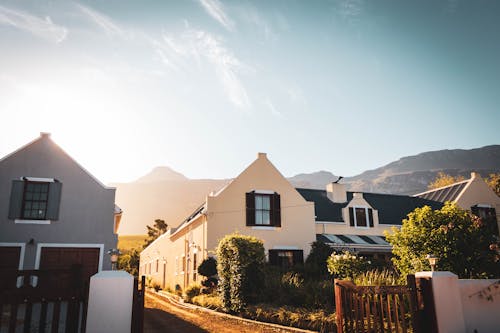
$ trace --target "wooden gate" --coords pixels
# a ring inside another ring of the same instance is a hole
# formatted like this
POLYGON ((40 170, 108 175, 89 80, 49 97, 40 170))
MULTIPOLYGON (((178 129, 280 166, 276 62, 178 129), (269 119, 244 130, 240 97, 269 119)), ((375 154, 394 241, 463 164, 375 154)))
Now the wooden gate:
POLYGON ((420 315, 418 305, 417 290, 414 275, 409 275, 407 279, 407 285, 393 286, 357 286, 349 281, 335 280, 335 293, 337 324, 337 333, 380 332, 423 333, 420 326, 420 315))
POLYGON ((0 270, 0 331, 15 332, 57 332, 61 331, 68 332, 84 332, 87 306, 87 291, 86 284, 82 276, 82 266, 78 265, 69 270, 0 270))

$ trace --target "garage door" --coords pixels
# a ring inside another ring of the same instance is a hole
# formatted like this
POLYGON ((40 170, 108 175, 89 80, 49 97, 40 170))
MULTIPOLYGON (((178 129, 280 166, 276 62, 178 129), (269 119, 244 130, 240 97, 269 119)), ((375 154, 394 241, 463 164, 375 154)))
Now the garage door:
POLYGON ((20 260, 21 247, 17 246, 18 247, 8 247, 0 246, 0 270, 5 269, 18 269, 20 260))
POLYGON ((42 247, 40 259, 40 269, 70 269, 75 264, 81 264, 83 267, 83 275, 86 280, 89 280, 91 276, 98 272, 99 264, 99 248, 80 248, 72 247, 68 248, 62 247, 42 247))

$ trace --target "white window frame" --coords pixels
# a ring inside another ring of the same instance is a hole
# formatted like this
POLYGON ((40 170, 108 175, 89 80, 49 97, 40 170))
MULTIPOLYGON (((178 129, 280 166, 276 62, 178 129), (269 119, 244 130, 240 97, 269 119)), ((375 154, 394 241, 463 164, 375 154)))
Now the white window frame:
MULTIPOLYGON (((372 207, 362 206, 352 206, 353 210, 353 213, 354 227, 360 229, 370 229, 369 217, 368 210, 372 207), (358 226, 357 223, 357 219, 356 210, 357 208, 366 210, 365 211, 365 218, 366 226, 358 226)), ((373 208, 372 210, 372 215, 373 213, 373 208)))

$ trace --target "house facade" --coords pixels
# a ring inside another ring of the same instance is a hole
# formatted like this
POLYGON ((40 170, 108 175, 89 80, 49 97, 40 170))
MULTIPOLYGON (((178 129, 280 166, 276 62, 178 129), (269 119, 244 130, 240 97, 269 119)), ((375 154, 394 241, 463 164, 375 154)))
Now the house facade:
POLYGON ((314 203, 306 201, 303 197, 274 166, 264 153, 259 153, 258 158, 230 183, 218 192, 208 195, 205 202, 175 229, 171 229, 161 236, 140 253, 140 274, 150 276, 154 282, 173 289, 177 285, 183 288, 194 282, 201 282, 196 270, 203 260, 209 256, 215 256, 215 251, 219 241, 228 234, 237 233, 254 236, 263 240, 267 258, 273 265, 288 266, 303 262, 309 253, 311 243, 316 240, 314 216, 314 203))
POLYGON ((111 265, 106 251, 117 246, 117 230, 122 211, 115 204, 115 189, 104 186, 52 141, 50 134, 42 133, 40 137, 0 160, 0 269, 69 269, 74 264, 81 264, 86 278, 103 269, 110 269, 111 265))
POLYGON ((469 179, 435 189, 416 194, 415 197, 441 202, 451 201, 463 209, 470 211, 477 216, 481 218, 488 223, 493 224, 493 227, 500 236, 500 198, 488 186, 480 175, 473 171, 469 179))
POLYGON ((306 200, 315 203, 315 229, 317 240, 326 243, 338 251, 346 251, 355 252, 364 256, 382 260, 388 260, 391 254, 391 245, 385 240, 384 232, 390 230, 392 226, 400 227, 407 215, 417 207, 430 206, 434 209, 441 209, 442 203, 411 196, 356 192, 346 191, 345 184, 333 183, 327 185, 325 190, 309 189, 296 189, 306 200))

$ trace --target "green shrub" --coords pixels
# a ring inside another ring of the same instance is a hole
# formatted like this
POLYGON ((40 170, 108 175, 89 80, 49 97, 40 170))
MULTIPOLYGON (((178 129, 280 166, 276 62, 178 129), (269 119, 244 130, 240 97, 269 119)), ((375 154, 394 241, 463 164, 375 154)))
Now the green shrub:
POLYGON ((178 284, 176 284, 175 287, 175 294, 179 296, 182 296, 182 289, 180 285, 178 284))
POLYGON ((220 310, 224 307, 223 306, 222 302, 219 296, 215 294, 200 294, 202 295, 194 296, 192 299, 192 303, 203 307, 215 310, 220 310))
POLYGON ((332 254, 333 250, 330 246, 320 241, 316 241, 311 244, 311 250, 305 262, 305 273, 308 277, 317 278, 328 276, 327 261, 328 257, 332 254))
POLYGON ((340 279, 353 278, 369 268, 369 262, 364 258, 355 254, 353 254, 348 251, 343 251, 345 252, 339 254, 334 252, 330 256, 327 261, 328 270, 335 278, 340 279))
POLYGON ((217 254, 218 262, 217 269, 219 277, 219 291, 225 311, 239 313, 250 303, 255 301, 261 291, 264 280, 264 273, 265 255, 263 243, 255 237, 232 234, 224 237, 219 243, 217 249, 217 254))
POLYGON ((160 289, 161 291, 161 287, 160 284, 155 282, 155 283, 152 284, 152 286, 157 293, 160 289))
POLYGON ((192 299, 196 296, 200 295, 201 291, 201 286, 197 284, 192 284, 185 289, 185 296, 184 300, 187 302, 192 302, 192 299))
POLYGON ((207 257, 209 258, 204 259, 198 267, 198 268, 197 272, 201 275, 207 278, 217 275, 217 263, 216 259, 212 257, 207 257))

